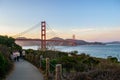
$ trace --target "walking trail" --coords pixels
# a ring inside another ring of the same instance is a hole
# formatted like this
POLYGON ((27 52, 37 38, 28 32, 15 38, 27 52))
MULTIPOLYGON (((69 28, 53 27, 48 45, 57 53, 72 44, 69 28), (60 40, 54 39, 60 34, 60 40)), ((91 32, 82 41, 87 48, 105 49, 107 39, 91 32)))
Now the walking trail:
POLYGON ((44 80, 43 77, 43 76, 35 66, 34 66, 30 63, 24 60, 20 60, 19 62, 15 62, 15 67, 13 71, 12 71, 10 75, 7 75, 9 76, 5 79, 8 80, 44 80))

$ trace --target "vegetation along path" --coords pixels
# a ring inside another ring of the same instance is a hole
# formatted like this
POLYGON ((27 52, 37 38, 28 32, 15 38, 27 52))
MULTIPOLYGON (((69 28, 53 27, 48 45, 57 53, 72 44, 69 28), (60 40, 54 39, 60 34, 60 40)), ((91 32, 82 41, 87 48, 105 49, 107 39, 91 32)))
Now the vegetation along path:
POLYGON ((13 73, 12 71, 10 75, 7 75, 9 76, 5 79, 8 80, 44 80, 42 75, 37 68, 30 63, 24 60, 20 60, 19 62, 15 62, 15 67, 13 71, 13 73))

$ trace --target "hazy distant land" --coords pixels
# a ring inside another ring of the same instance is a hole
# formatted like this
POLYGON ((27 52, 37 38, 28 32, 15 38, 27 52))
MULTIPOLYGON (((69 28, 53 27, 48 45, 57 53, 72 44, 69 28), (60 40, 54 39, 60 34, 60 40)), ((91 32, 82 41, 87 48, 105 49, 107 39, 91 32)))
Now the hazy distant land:
MULTIPOLYGON (((48 40, 60 40, 62 41, 54 42, 53 41, 53 45, 58 46, 70 46, 74 44, 77 45, 99 45, 112 44, 120 44, 120 41, 106 42, 105 43, 101 42, 88 42, 84 40, 74 40, 74 41, 71 39, 65 39, 57 37, 55 37, 48 40), (63 39, 64 42, 62 42, 63 39)), ((16 43, 20 45, 21 46, 31 46, 38 45, 39 47, 40 43, 40 39, 36 41, 33 39, 27 41, 23 40, 22 41, 16 40, 16 43), (34 41, 33 42, 33 40, 34 40, 34 41)), ((28 38, 20 37, 18 38, 16 39, 26 39, 28 38)), ((49 42, 46 43, 49 44, 49 42)), ((50 43, 52 43, 51 41, 50 43)))

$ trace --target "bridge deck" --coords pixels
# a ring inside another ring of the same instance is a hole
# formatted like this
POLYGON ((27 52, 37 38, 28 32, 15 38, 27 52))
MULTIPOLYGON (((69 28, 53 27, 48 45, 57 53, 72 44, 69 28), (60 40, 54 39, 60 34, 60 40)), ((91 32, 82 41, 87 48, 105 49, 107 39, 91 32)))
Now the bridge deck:
POLYGON ((19 62, 15 62, 15 66, 14 71, 5 79, 8 80, 44 80, 42 75, 37 68, 28 62, 24 60, 20 60, 19 62))
MULTIPOLYGON (((15 39, 15 41, 43 41, 40 39, 15 39)), ((69 42, 66 40, 46 40, 44 41, 51 42, 69 42)))

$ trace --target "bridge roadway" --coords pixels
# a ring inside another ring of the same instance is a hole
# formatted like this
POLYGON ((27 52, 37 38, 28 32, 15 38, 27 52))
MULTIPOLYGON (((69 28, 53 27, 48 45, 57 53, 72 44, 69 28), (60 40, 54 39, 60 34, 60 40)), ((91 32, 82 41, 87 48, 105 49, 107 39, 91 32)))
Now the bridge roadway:
MULTIPOLYGON (((14 39, 17 41, 43 41, 40 39, 14 39)), ((65 40, 46 40, 48 43, 49 41, 52 42, 50 41, 57 42, 69 42, 65 40)))
POLYGON ((30 63, 24 60, 20 60, 19 62, 15 62, 15 65, 14 70, 10 73, 11 74, 7 76, 6 80, 44 80, 43 77, 43 76, 35 66, 34 66, 30 63))

